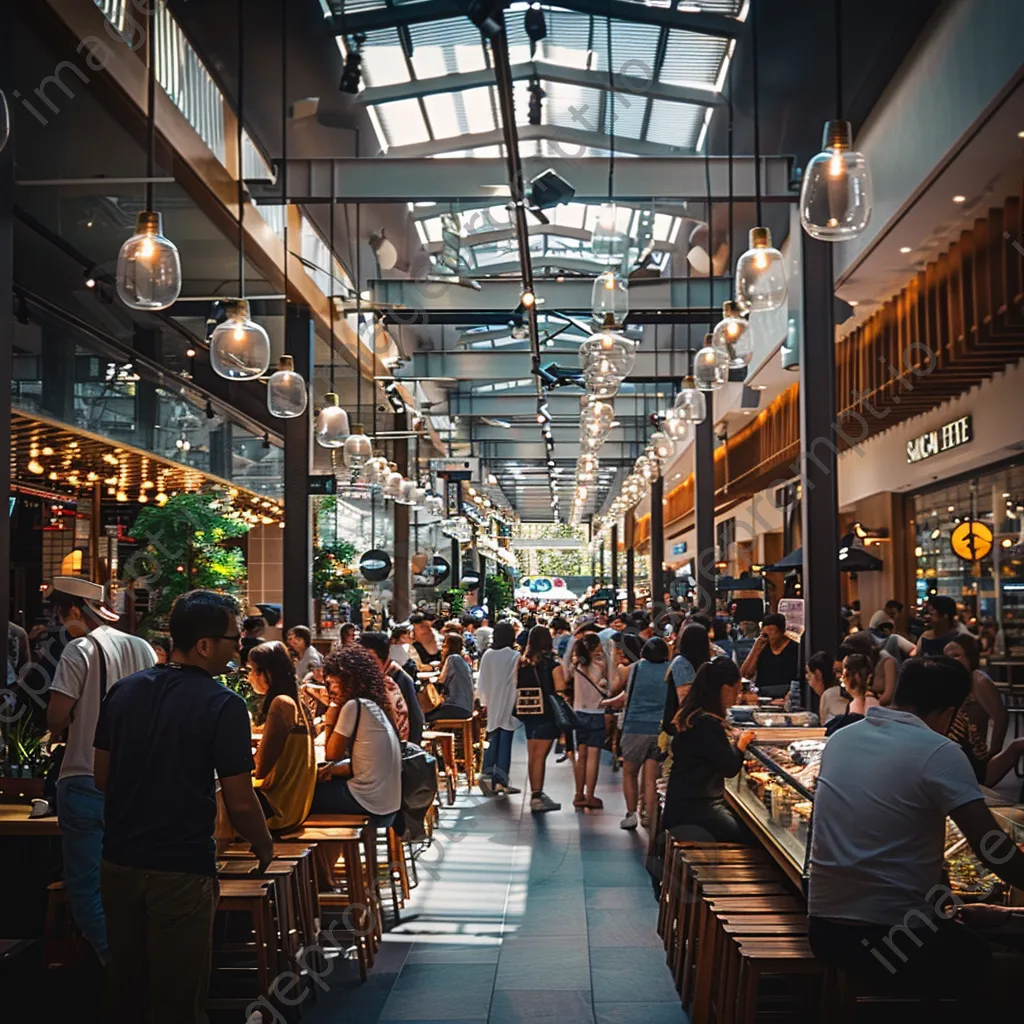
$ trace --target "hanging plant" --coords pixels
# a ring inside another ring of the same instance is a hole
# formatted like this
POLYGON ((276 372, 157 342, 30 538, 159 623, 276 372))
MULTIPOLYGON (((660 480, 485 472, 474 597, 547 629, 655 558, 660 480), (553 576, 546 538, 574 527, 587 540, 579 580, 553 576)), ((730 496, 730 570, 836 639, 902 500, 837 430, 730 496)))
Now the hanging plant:
POLYGON ((314 599, 318 600, 345 595, 345 600, 351 600, 350 593, 359 589, 360 583, 358 578, 350 567, 350 563, 356 558, 356 546, 347 541, 339 541, 332 544, 317 545, 314 549, 312 580, 314 599))
POLYGON ((490 575, 486 577, 485 593, 486 599, 494 608, 498 612, 512 607, 514 594, 512 586, 504 575, 490 575))

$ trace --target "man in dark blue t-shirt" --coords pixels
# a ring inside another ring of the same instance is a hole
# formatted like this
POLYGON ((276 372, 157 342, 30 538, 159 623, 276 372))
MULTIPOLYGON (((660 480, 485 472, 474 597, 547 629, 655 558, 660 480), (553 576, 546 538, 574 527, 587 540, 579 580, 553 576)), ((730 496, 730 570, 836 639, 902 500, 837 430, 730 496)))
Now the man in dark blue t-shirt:
POLYGON ((95 737, 95 785, 106 795, 101 890, 107 928, 118 1022, 153 1019, 206 1022, 204 1007, 209 977, 212 927, 218 900, 214 835, 216 816, 215 773, 233 828, 250 842, 262 872, 273 858, 273 843, 252 785, 251 727, 243 699, 214 679, 239 652, 238 609, 232 597, 195 590, 176 600, 170 616, 171 661, 123 678, 110 689, 101 707, 95 737))

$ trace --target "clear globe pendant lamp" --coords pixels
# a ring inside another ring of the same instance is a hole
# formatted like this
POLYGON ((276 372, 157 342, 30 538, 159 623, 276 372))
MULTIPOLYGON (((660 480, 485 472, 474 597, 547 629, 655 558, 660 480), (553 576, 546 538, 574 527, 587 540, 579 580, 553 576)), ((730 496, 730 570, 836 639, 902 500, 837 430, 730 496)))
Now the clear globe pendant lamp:
POLYGON ((698 390, 693 376, 687 376, 683 379, 681 389, 674 403, 674 408, 683 420, 694 425, 703 423, 707 415, 707 405, 706 400, 702 392, 698 390))
POLYGON ((786 300, 787 286, 782 254, 772 246, 770 230, 765 227, 756 227, 750 230, 749 241, 750 247, 738 260, 735 273, 736 287, 736 302, 740 309, 747 312, 768 311, 782 307, 786 300))
POLYGON ((650 446, 653 450, 654 455, 659 461, 664 462, 672 458, 676 450, 676 446, 674 442, 665 432, 657 431, 650 436, 650 446))
POLYGON ((339 396, 333 392, 328 392, 325 396, 325 405, 318 414, 315 423, 314 436, 317 444, 324 448, 333 449, 342 447, 350 431, 349 420, 346 410, 340 407, 339 396))
POLYGON ((622 240, 617 227, 618 214, 617 204, 609 201, 601 204, 598 210, 597 219, 591 235, 591 251, 596 260, 614 263, 621 261, 622 240))
POLYGON ((589 401, 584 408, 581 415, 581 430, 588 434, 604 436, 608 433, 614 420, 614 409, 611 404, 598 399, 589 401))
POLYGON ((270 342, 267 333, 261 326, 250 319, 248 302, 242 298, 226 304, 228 318, 216 327, 210 338, 210 360, 212 369, 220 376, 234 380, 260 378, 270 366, 270 342))
POLYGON ((343 448, 343 459, 345 466, 351 470, 360 470, 367 460, 372 457, 372 445, 370 439, 366 436, 363 424, 353 424, 350 435, 346 438, 343 448))
POLYGON ((632 372, 636 359, 636 347, 632 341, 614 331, 610 313, 605 320, 604 329, 592 335, 580 345, 579 353, 584 376, 614 377, 623 380, 632 372))
POLYGON ((820 240, 835 242, 852 238, 862 233, 868 225, 872 210, 872 193, 870 169, 866 156, 852 148, 852 129, 849 120, 832 120, 825 123, 822 150, 808 164, 803 177, 800 200, 800 215, 803 228, 811 236, 820 240))
POLYGON ((294 361, 292 356, 284 355, 279 358, 277 371, 271 375, 267 384, 267 403, 268 411, 277 418, 296 418, 306 411, 308 400, 306 384, 304 378, 294 371, 294 361))
POLYGON ((618 394, 622 381, 617 377, 602 375, 596 372, 589 373, 584 372, 583 377, 585 386, 589 395, 596 398, 605 399, 612 399, 618 394))
POLYGON ((753 358, 753 340, 748 321, 741 317, 739 308, 733 300, 727 300, 723 305, 723 318, 714 328, 712 346, 723 349, 729 353, 729 367, 736 368, 748 366, 753 358))
POLYGON ((680 410, 673 406, 665 414, 663 424, 663 431, 677 446, 686 442, 689 438, 691 430, 691 423, 681 414, 680 410))
POLYGON ((123 243, 118 255, 116 273, 116 286, 119 297, 129 308, 147 311, 166 309, 178 299, 182 285, 180 258, 176 246, 163 235, 161 214, 148 210, 138 213, 135 233, 123 243))
POLYGON ((606 328, 622 326, 629 311, 628 283, 627 279, 610 268, 596 277, 592 290, 592 322, 606 328))
POLYGON ((711 343, 712 335, 708 333, 705 337, 705 346, 698 351, 694 360, 694 378, 697 388, 703 391, 717 391, 728 381, 729 357, 725 350, 714 347, 711 343))

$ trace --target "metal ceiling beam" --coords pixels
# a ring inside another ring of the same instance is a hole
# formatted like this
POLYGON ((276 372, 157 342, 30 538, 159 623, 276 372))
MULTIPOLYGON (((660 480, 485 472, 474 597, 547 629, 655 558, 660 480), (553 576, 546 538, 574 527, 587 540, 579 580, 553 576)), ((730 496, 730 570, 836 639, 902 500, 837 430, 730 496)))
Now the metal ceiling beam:
MULTIPOLYGON (((415 353, 398 375, 398 380, 430 375, 456 379, 482 384, 488 381, 509 381, 530 376, 529 354, 522 351, 507 353, 497 350, 461 350, 442 353, 415 353)), ((654 379, 656 366, 663 380, 670 380, 670 351, 661 350, 656 360, 652 347, 644 346, 638 353, 633 373, 636 378, 654 379)), ((561 366, 578 366, 578 347, 561 347, 541 350, 542 365, 554 361, 561 366)), ((683 375, 682 362, 686 348, 684 343, 677 348, 678 378, 683 375)), ((503 391, 480 395, 481 400, 501 396, 503 391)), ((558 389, 550 393, 559 396, 568 392, 564 389, 558 389)))
MULTIPOLYGON (((712 36, 736 38, 745 32, 745 23, 733 17, 717 13, 679 10, 648 6, 621 0, 558 0, 555 6, 561 9, 617 20, 662 26, 712 36)), ((351 35, 395 27, 454 18, 466 15, 469 5, 467 0, 420 0, 378 9, 345 13, 341 12, 328 16, 326 20, 330 31, 337 35, 351 35)))
MULTIPOLYGON (((616 135, 614 142, 607 133, 573 128, 566 124, 519 125, 518 136, 520 141, 547 140, 558 144, 569 154, 586 148, 609 151, 614 147, 615 153, 652 157, 666 157, 676 155, 693 155, 694 149, 686 147, 679 147, 616 135)), ((501 128, 486 132, 471 133, 393 147, 388 152, 388 159, 432 157, 449 152, 504 145, 504 133, 501 128)))
MULTIPOLYGON (((486 69, 439 76, 386 86, 367 87, 359 93, 358 101, 366 106, 437 94, 458 92, 495 85, 493 69, 486 69)), ((648 98, 708 106, 721 107, 727 105, 723 95, 711 89, 674 85, 632 75, 614 75, 614 86, 622 104, 634 101, 641 103, 648 98)), ((607 91, 610 79, 606 72, 574 68, 545 61, 533 61, 511 65, 510 72, 513 81, 523 81, 536 77, 542 81, 607 91)))
MULTIPOLYGON (((292 204, 325 204, 334 196, 338 202, 433 202, 440 205, 433 215, 448 212, 447 205, 456 202, 475 202, 493 206, 507 203, 506 163, 500 158, 414 158, 404 146, 385 157, 353 159, 289 159, 287 168, 288 202, 292 204)), ((649 202, 653 199, 704 202, 708 194, 704 157, 679 152, 675 155, 658 154, 615 162, 615 198, 623 202, 649 202)), ((528 132, 544 132, 564 147, 565 157, 529 157, 522 160, 526 180, 550 168, 575 187, 575 202, 602 202, 608 199, 608 161, 603 158, 576 158, 579 140, 573 129, 522 126, 520 137, 526 138, 528 132)), ((792 203, 798 200, 798 186, 793 180, 794 158, 786 156, 761 157, 763 203, 792 203)), ((755 197, 755 158, 736 155, 733 170, 733 202, 752 203, 755 197)), ((730 199, 728 158, 712 156, 709 161, 712 200, 726 202, 730 199)), ((280 187, 253 180, 247 183, 255 200, 261 204, 283 203, 280 187)), ((464 146, 472 136, 462 136, 445 144, 464 146)), ((616 152, 623 152, 624 139, 616 137, 616 152)), ((494 137, 489 146, 503 142, 499 132, 494 137)), ((278 182, 282 177, 278 160, 278 182)))

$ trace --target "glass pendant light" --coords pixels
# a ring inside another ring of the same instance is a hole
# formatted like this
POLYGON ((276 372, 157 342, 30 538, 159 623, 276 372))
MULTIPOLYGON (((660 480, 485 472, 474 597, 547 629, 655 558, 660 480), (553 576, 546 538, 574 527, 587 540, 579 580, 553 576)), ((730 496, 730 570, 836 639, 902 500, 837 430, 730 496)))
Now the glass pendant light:
POLYGON ((359 470, 372 455, 372 445, 370 439, 366 436, 363 424, 353 424, 351 433, 345 441, 343 451, 343 459, 345 466, 351 470, 359 470))
POLYGON ((589 395, 596 398, 605 399, 612 399, 618 394, 622 381, 617 377, 607 377, 596 372, 584 372, 583 377, 585 386, 589 395))
POLYGON ((703 423, 707 415, 707 404, 703 393, 697 389, 694 376, 688 376, 683 379, 681 389, 674 403, 674 408, 683 420, 692 424, 698 424, 703 423))
POLYGON ((158 19, 153 16, 147 41, 148 82, 146 208, 137 215, 135 233, 122 245, 118 255, 116 273, 116 289, 120 298, 129 308, 149 311, 167 309, 178 299, 182 285, 180 259, 177 247, 163 235, 161 215, 154 210, 156 65, 156 35, 158 19))
POLYGON ((333 449, 342 447, 350 431, 348 413, 340 407, 338 394, 329 391, 325 396, 325 405, 318 414, 316 419, 314 434, 317 444, 324 448, 333 449))
POLYGON ((753 356, 753 340, 751 336, 750 326, 746 319, 742 318, 737 303, 728 299, 723 305, 723 319, 715 326, 712 345, 729 353, 729 367, 738 368, 749 365, 753 356))
POLYGON ((872 208, 871 179, 869 165, 863 154, 852 149, 852 130, 849 120, 826 121, 821 152, 811 159, 804 173, 800 201, 800 215, 803 229, 814 238, 831 242, 842 241, 862 234, 869 222, 872 208))
POLYGON ((664 415, 663 430, 677 445, 685 443, 689 439, 691 423, 681 414, 680 410, 673 406, 664 415))
POLYGON ((593 335, 581 344, 579 351, 583 374, 600 377, 625 379, 633 369, 636 359, 636 348, 633 342, 612 330, 613 325, 609 314, 604 323, 605 329, 593 335))
POLYGON ((220 376, 233 380, 252 379, 263 375, 269 367, 270 357, 270 342, 267 333, 261 326, 250 319, 248 302, 242 298, 226 304, 228 318, 216 327, 210 338, 210 360, 212 369, 220 376))
POLYGON ((591 400, 585 406, 581 415, 581 430, 587 434, 597 436, 605 436, 611 428, 614 418, 614 408, 610 403, 599 400, 591 400))
POLYGON ((711 343, 712 335, 708 333, 705 337, 705 346, 698 351, 694 360, 694 377, 697 388, 703 391, 715 391, 721 388, 728 380, 729 356, 725 350, 714 347, 711 343))
POLYGON ((117 258, 116 286, 119 297, 130 308, 138 310, 159 310, 168 308, 178 299, 182 285, 179 253, 175 245, 162 234, 162 215, 148 210, 138 213, 135 232, 121 247, 117 258))
POLYGON ((610 268, 596 277, 592 290, 592 317, 593 323, 607 327, 621 327, 629 311, 628 284, 627 279, 610 268))
POLYGON ((267 406, 270 413, 279 418, 294 418, 302 415, 306 410, 308 398, 305 381, 302 376, 294 371, 294 361, 292 356, 284 355, 279 358, 277 371, 271 376, 267 384, 267 406))
POLYGON ((739 258, 736 269, 736 301, 741 310, 752 312, 776 310, 786 302, 787 286, 782 254, 772 246, 770 230, 765 227, 756 227, 750 230, 749 240, 750 248, 739 258))
POLYGON ((622 251, 621 236, 618 231, 617 223, 618 217, 617 205, 613 202, 604 202, 598 209, 597 219, 591 235, 591 251, 596 260, 615 263, 621 261, 622 251))
POLYGON ((650 446, 653 450, 654 455, 659 461, 664 462, 672 458, 676 450, 676 446, 673 440, 665 432, 657 431, 650 436, 650 446))

